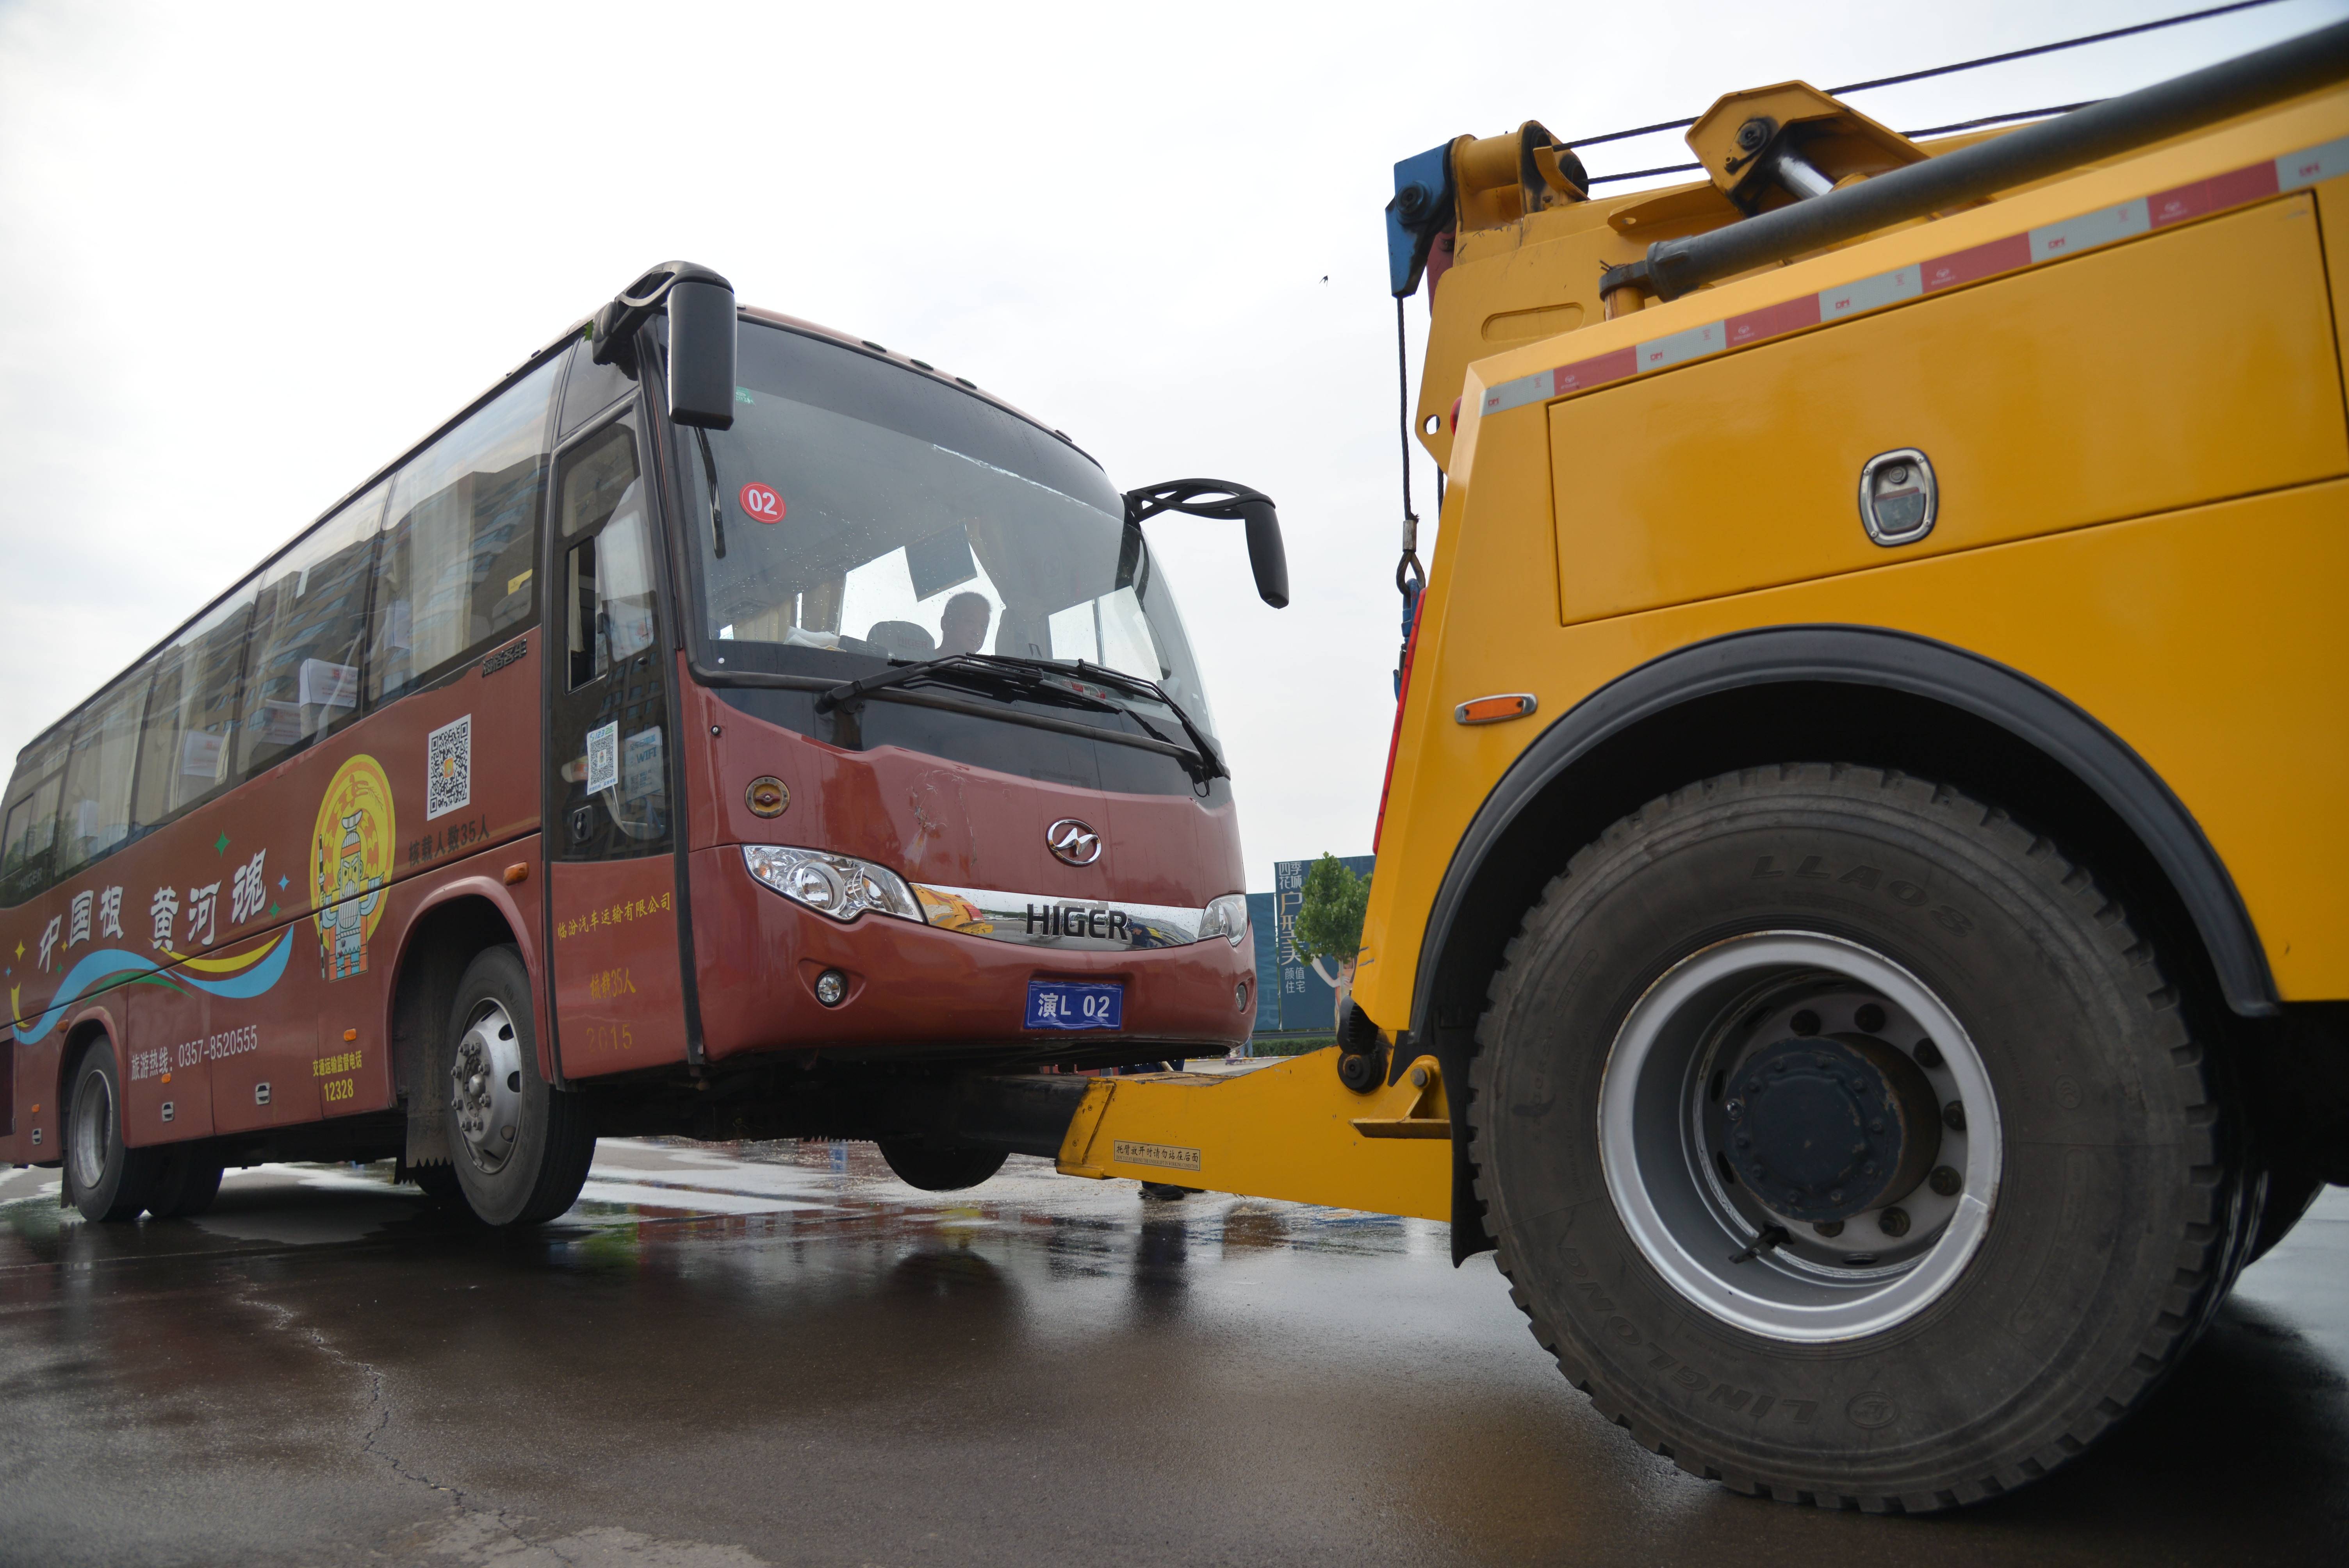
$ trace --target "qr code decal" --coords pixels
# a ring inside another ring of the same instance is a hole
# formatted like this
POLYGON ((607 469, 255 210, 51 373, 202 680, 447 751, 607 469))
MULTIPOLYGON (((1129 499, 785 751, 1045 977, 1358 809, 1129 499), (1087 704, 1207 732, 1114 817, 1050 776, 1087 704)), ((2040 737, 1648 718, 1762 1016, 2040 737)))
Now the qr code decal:
POLYGON ((591 730, 586 737, 586 790, 591 795, 616 789, 619 782, 619 755, 618 723, 615 721, 591 730))
POLYGON ((426 819, 429 820, 471 805, 471 717, 470 713, 429 733, 428 737, 426 819))

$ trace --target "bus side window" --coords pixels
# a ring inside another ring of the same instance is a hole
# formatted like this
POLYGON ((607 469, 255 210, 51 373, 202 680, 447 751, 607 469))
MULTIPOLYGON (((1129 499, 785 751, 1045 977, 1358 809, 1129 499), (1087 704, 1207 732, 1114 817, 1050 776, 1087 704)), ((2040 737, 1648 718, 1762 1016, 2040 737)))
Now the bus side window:
POLYGON ((385 489, 379 485, 358 501, 319 526, 265 570, 260 588, 239 724, 237 776, 243 778, 268 767, 357 714, 359 696, 359 664, 366 602, 385 489))
POLYGON ((133 817, 140 828, 150 827, 210 797, 229 779, 236 699, 257 584, 250 580, 160 651, 154 661, 155 678, 140 738, 140 764, 133 817))
POLYGON ((550 734, 554 748, 549 811, 564 827, 561 858, 575 861, 613 859, 658 852, 670 842, 665 675, 650 654, 657 640, 654 537, 633 418, 625 417, 564 451, 556 483, 556 569, 562 573, 562 592, 554 610, 565 655, 564 686, 552 703, 550 734))
POLYGON ((566 459, 557 506, 564 539, 574 540, 564 554, 564 599, 566 618, 567 689, 574 690, 606 673, 613 665, 652 645, 654 588, 644 493, 632 429, 626 423, 616 425, 566 459))
POLYGON ((18 904, 54 883, 54 847, 63 767, 70 726, 61 725, 21 752, 5 796, 0 798, 0 903, 18 904))
POLYGON ((84 708, 77 722, 63 778, 62 806, 58 820, 58 875, 67 874, 106 853, 129 837, 137 743, 153 668, 144 665, 84 708))
POLYGON ((525 625, 537 613, 533 568, 546 468, 546 436, 551 400, 563 361, 552 358, 412 458, 395 479, 377 566, 367 680, 369 704, 390 699, 525 625))

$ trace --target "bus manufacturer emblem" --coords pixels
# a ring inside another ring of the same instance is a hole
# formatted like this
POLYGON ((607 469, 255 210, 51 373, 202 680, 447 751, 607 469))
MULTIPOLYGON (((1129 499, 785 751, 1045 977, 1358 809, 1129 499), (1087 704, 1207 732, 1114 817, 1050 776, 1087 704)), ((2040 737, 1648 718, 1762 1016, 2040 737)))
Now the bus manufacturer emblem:
POLYGON ((746 804, 754 816, 765 819, 780 816, 788 807, 791 799, 788 788, 780 779, 770 775, 753 779, 745 789, 746 804))
POLYGON ((1102 846, 1099 835, 1087 824, 1076 819, 1062 819, 1051 824, 1047 830, 1048 846, 1053 855, 1066 864, 1080 867, 1091 864, 1098 859, 1102 846))

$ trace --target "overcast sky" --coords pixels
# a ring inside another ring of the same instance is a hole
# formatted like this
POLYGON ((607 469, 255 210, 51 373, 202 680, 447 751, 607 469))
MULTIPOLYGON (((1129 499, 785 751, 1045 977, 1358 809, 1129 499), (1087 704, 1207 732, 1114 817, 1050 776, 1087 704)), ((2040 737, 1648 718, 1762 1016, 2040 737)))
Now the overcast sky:
MULTIPOLYGON (((377 468, 655 261, 684 256, 727 273, 744 300, 833 325, 966 376, 1075 437, 1123 487, 1200 473, 1256 484, 1281 505, 1295 602, 1277 614, 1255 599, 1236 525, 1154 523, 1236 769, 1250 887, 1268 889, 1275 859, 1368 851, 1392 711, 1398 492, 1393 333, 1381 224, 1394 160, 1461 133, 1496 134, 1533 117, 1567 138, 1698 112, 1723 92, 1796 77, 1826 87, 2195 10, 2194 0, 1974 0, 1963 5, 1684 4, 1627 13, 1619 5, 152 5, 0 3, 0 724, 2 759, 377 468)), ((2141 37, 1854 98, 1868 113, 1904 129, 2118 92, 2340 18, 2349 0, 2285 1, 2141 37)), ((1674 136, 1593 150, 1593 173, 1682 160, 1674 136)))

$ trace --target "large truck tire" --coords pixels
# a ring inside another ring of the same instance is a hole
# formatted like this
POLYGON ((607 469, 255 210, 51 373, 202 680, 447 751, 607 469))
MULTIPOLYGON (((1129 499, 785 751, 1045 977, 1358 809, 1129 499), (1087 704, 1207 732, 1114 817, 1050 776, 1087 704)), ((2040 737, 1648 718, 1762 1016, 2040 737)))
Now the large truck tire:
POLYGON ((135 1219, 145 1207, 161 1165, 160 1150, 132 1148, 125 1144, 122 1122, 124 1099, 119 1062, 112 1043, 101 1036, 76 1060, 67 1099, 63 1180, 67 1199, 89 1222, 116 1222, 135 1219))
POLYGON ((496 1227, 529 1225, 557 1217, 575 1202, 591 1166, 596 1140, 584 1098, 553 1088, 540 1070, 534 1039, 533 992, 526 969, 515 947, 500 944, 476 955, 459 982, 451 1012, 448 1051, 452 1166, 468 1207, 484 1223, 496 1227))
POLYGON ((2239 1273, 2259 1221, 2234 1113, 2178 995, 2117 903, 2049 840, 1951 788, 1876 769, 1785 763, 1683 788, 1616 823, 1580 852, 1527 915, 1491 988, 1467 1107, 1477 1185, 1504 1273, 1537 1337, 1603 1413, 1686 1470, 1750 1494, 1872 1511, 1930 1511, 2003 1493, 2062 1466, 2148 1396, 2196 1338, 2239 1273))

